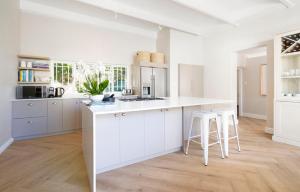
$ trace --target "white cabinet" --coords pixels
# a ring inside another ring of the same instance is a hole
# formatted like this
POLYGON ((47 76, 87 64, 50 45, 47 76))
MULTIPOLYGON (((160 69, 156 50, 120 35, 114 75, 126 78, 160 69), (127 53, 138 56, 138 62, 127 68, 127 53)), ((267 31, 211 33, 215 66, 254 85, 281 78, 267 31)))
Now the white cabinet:
POLYGON ((274 134, 273 139, 276 141, 284 142, 290 144, 298 146, 300 146, 300 122, 299 118, 300 110, 300 103, 286 102, 276 102, 275 107, 276 111, 275 116, 275 121, 274 134))
POLYGON ((71 130, 78 129, 81 127, 80 122, 81 122, 80 117, 81 119, 80 111, 79 100, 77 99, 67 99, 63 100, 63 131, 67 131, 71 130))
POLYGON ((129 113, 122 113, 120 117, 120 143, 121 161, 128 161, 136 159, 144 156, 145 152, 145 142, 144 144, 145 138, 144 116, 144 112, 131 112, 129 113))
POLYGON ((145 112, 145 143, 146 155, 150 155, 163 152, 165 149, 165 135, 164 114, 164 110, 152 110, 154 111, 149 111, 145 112))
POLYGON ((54 133, 62 131, 62 110, 63 112, 62 100, 49 100, 48 103, 48 133, 54 133))
POLYGON ((174 108, 172 109, 166 109, 165 112, 165 149, 168 150, 169 150, 181 147, 182 145, 182 133, 183 135, 182 126, 182 109, 180 108, 174 108))
POLYGON ((99 170, 109 166, 112 166, 120 162, 120 142, 119 133, 120 129, 119 124, 119 117, 116 115, 111 114, 107 115, 100 116, 96 119, 96 123, 97 127, 95 129, 95 135, 98 135, 95 139, 97 151, 96 156, 97 162, 96 167, 97 165, 97 170, 99 170))

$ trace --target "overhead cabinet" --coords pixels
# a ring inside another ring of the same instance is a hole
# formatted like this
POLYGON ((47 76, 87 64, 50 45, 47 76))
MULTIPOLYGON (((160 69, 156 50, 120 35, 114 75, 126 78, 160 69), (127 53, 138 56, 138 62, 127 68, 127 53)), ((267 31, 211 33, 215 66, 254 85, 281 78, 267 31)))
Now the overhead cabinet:
POLYGON ((81 118, 79 104, 81 99, 45 99, 43 100, 19 100, 13 101, 12 106, 12 134, 15 139, 22 139, 31 138, 39 136, 45 136, 47 135, 64 133, 70 131, 81 128, 81 118))

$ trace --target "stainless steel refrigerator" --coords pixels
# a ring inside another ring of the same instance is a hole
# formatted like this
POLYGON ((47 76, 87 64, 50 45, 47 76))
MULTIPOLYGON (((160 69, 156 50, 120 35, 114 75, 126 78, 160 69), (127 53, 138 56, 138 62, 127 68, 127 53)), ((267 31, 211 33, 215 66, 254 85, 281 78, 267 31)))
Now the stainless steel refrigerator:
POLYGON ((136 93, 142 97, 166 97, 167 93, 167 69, 162 68, 144 67, 138 67, 133 75, 133 86, 135 89, 136 93))

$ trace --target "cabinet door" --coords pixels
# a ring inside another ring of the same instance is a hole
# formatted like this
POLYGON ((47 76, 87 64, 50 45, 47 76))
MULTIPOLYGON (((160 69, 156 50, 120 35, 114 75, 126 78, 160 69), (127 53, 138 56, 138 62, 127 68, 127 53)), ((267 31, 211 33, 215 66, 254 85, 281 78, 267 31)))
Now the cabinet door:
POLYGON ((48 133, 53 133, 62 131, 62 100, 49 100, 48 103, 48 133))
POLYGON ((78 100, 76 99, 64 99, 63 102, 63 129, 64 131, 73 130, 78 128, 78 108, 78 100))
POLYGON ((182 126, 182 109, 180 108, 175 108, 173 109, 169 109, 165 111, 165 123, 166 145, 166 150, 174 149, 182 146, 182 133, 183 135, 182 126))
POLYGON ((123 162, 133 160, 144 156, 145 152, 145 140, 144 113, 142 112, 132 112, 128 113, 123 113, 120 118, 120 143, 121 161, 123 162))
POLYGON ((120 162, 120 147, 119 149, 120 144, 119 135, 120 135, 119 128, 119 117, 115 117, 112 113, 108 115, 101 115, 97 116, 96 121, 95 135, 97 136, 95 139, 97 152, 96 150, 96 166, 97 170, 103 169, 103 168, 117 164, 120 162))
POLYGON ((150 155, 162 152, 165 150, 165 138, 164 119, 164 111, 162 110, 152 110, 154 111, 149 111, 145 112, 145 143, 146 155, 150 155))
POLYGON ((82 128, 82 117, 80 103, 81 103, 81 99, 79 99, 76 101, 77 111, 77 127, 75 128, 80 129, 82 128))
POLYGON ((12 133, 12 134, 14 138, 28 136, 42 135, 47 133, 47 117, 37 117, 35 118, 31 118, 17 119, 13 119, 12 126, 13 126, 12 133))

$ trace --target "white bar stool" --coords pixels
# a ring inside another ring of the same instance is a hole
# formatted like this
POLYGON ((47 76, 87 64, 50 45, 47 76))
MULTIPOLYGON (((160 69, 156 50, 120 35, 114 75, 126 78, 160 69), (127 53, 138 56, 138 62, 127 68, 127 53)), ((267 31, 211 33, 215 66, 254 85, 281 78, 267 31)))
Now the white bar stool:
POLYGON ((238 136, 237 123, 235 117, 235 111, 232 109, 222 109, 218 110, 213 110, 218 116, 218 117, 217 121, 221 121, 217 124, 221 124, 221 130, 223 137, 222 139, 224 139, 224 152, 226 157, 228 157, 229 153, 229 145, 228 143, 230 139, 236 139, 237 149, 240 153, 239 134, 238 136), (231 116, 232 120, 232 121, 234 129, 234 133, 235 135, 231 137, 229 137, 229 119, 231 116))
POLYGON ((187 146, 185 152, 186 156, 188 154, 189 144, 190 146, 190 141, 200 144, 202 146, 204 155, 204 161, 205 167, 208 163, 208 147, 217 144, 219 144, 220 148, 221 157, 224 158, 221 139, 220 134, 220 127, 218 123, 218 121, 216 121, 217 125, 217 127, 216 131, 211 131, 210 133, 210 124, 211 120, 216 120, 217 118, 217 114, 212 112, 208 112, 194 111, 192 114, 191 124, 190 127, 188 141, 187 146), (196 135, 192 136, 194 119, 199 118, 201 123, 200 126, 200 135, 196 135), (212 133, 217 133, 216 138, 216 142, 212 143, 209 143, 209 134, 212 133), (196 137, 200 139, 200 142, 195 141, 196 137))

